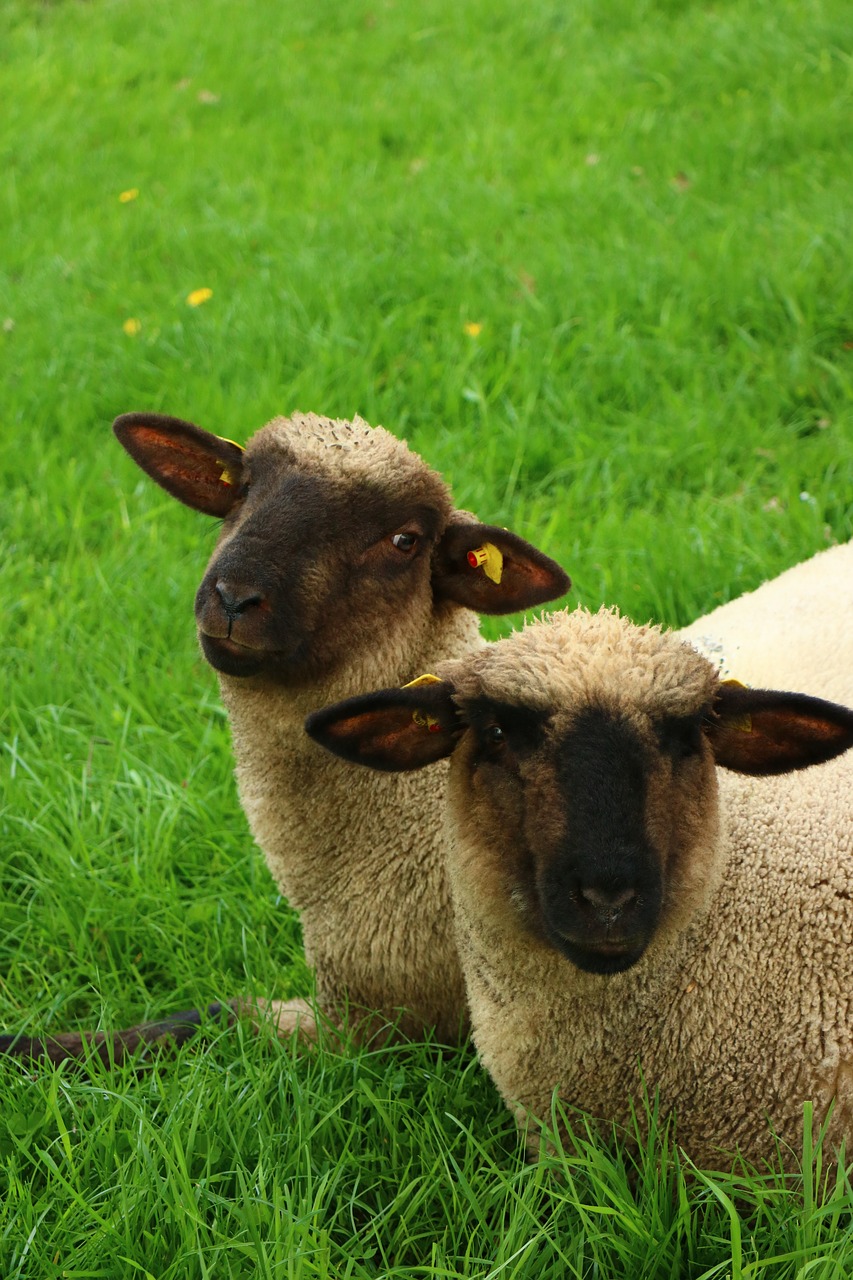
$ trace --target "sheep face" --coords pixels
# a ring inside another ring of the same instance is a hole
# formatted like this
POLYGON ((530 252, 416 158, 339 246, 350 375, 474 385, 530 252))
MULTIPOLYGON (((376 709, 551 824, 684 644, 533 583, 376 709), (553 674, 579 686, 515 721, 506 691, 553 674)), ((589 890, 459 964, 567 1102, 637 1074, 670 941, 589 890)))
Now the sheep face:
POLYGON ((133 413, 116 420, 116 436, 144 470, 180 501, 223 520, 221 533, 194 600, 201 649, 209 663, 227 677, 259 677, 296 688, 318 682, 363 654, 419 652, 437 613, 459 604, 487 612, 509 612, 563 593, 570 583, 561 568, 519 538, 454 511, 447 485, 401 442, 380 428, 304 415, 274 420, 254 436, 244 448, 177 419, 133 413), (467 555, 486 541, 498 546, 504 573, 495 583, 470 564, 467 555))
POLYGON ((684 927, 708 901, 723 869, 725 841, 721 838, 716 765, 754 774, 784 772, 832 758, 853 745, 853 711, 805 696, 722 686, 715 668, 689 646, 653 627, 637 627, 606 609, 597 614, 560 612, 468 657, 438 666, 441 683, 354 698, 310 716, 305 727, 315 740, 343 757, 383 769, 414 769, 453 752, 450 774, 451 870, 456 898, 474 912, 494 947, 510 932, 525 934, 527 948, 557 951, 587 973, 609 974, 630 968, 649 949, 684 927))
POLYGON ((717 792, 713 755, 701 729, 710 704, 701 693, 692 707, 680 706, 678 716, 627 711, 620 699, 585 701, 551 711, 496 699, 466 686, 455 693, 462 719, 470 726, 455 752, 450 785, 451 820, 461 837, 457 845, 455 875, 466 882, 466 894, 488 905, 495 926, 528 933, 532 942, 557 950, 583 971, 604 975, 631 967, 655 939, 680 926, 693 914, 716 881, 719 843, 717 792))
POLYGON ((625 668, 620 673, 613 652, 606 655, 611 677, 598 686, 589 667, 567 682, 561 663, 526 663, 523 681, 506 682, 508 649, 516 650, 512 662, 523 658, 525 633, 514 636, 453 679, 461 719, 469 726, 455 754, 451 776, 451 811, 460 834, 458 874, 469 881, 469 891, 492 900, 505 928, 522 929, 590 974, 616 973, 636 963, 653 939, 685 924, 716 882, 719 844, 716 774, 711 747, 703 734, 716 680, 710 666, 687 651, 681 659, 683 686, 659 690, 661 665, 656 661, 660 631, 641 636, 648 652, 624 654, 625 668))
POLYGON ((230 676, 262 675, 293 685, 336 669, 351 654, 365 649, 375 637, 377 620, 389 621, 410 609, 428 619, 432 610, 431 561, 433 548, 446 528, 452 510, 448 492, 439 477, 400 450, 400 465, 383 476, 374 475, 357 447, 331 451, 328 459, 300 451, 289 443, 295 432, 267 428, 249 442, 241 472, 239 497, 225 517, 222 531, 195 598, 195 612, 202 652, 213 667, 230 676))

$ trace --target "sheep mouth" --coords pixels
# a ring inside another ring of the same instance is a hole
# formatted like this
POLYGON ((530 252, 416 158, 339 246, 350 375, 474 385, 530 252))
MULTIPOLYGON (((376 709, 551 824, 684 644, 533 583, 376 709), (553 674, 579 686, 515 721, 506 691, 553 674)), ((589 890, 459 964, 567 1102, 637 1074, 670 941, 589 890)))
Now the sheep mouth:
POLYGON ((585 972, 597 974, 611 974, 625 971, 637 963, 646 950, 649 939, 641 935, 635 935, 625 938, 600 940, 591 945, 582 945, 574 938, 559 932, 554 938, 555 945, 575 966, 585 972))
POLYGON ((204 657, 213 668, 221 673, 233 676, 251 676, 259 673, 264 665, 264 660, 268 655, 267 651, 250 648, 228 637, 215 637, 199 631, 199 639, 204 657))
POLYGON ((294 645, 293 649, 283 649, 267 647, 251 647, 228 636, 212 636, 199 628, 198 635, 203 655, 208 663, 219 673, 238 678, 261 676, 276 683, 294 687, 311 679, 313 672, 305 654, 311 652, 304 641, 294 645))

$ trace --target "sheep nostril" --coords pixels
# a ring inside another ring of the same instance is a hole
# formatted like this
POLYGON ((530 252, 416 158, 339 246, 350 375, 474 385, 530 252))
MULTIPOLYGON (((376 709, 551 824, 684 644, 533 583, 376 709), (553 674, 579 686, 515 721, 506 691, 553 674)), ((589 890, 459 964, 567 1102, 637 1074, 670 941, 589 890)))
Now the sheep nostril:
POLYGON ((595 914, 602 917, 607 916, 613 919, 617 918, 637 897, 637 891, 630 887, 622 889, 603 889, 599 887, 590 885, 581 888, 579 896, 593 910, 595 914))
POLYGON ((238 588, 232 587, 221 580, 215 584, 215 590, 220 599, 223 608, 227 616, 233 619, 252 608, 256 607, 262 603, 264 598, 262 594, 258 592, 248 593, 238 588))

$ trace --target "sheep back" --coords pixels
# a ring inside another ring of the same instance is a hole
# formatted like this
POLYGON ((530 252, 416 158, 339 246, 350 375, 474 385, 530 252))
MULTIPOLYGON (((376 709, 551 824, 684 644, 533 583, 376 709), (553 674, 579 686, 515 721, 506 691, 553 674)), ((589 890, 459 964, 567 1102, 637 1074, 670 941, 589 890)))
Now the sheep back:
POLYGON ((845 704, 853 704, 853 541, 820 552, 749 592, 723 605, 678 632, 680 638, 690 641, 727 675, 756 686, 799 690, 845 704))

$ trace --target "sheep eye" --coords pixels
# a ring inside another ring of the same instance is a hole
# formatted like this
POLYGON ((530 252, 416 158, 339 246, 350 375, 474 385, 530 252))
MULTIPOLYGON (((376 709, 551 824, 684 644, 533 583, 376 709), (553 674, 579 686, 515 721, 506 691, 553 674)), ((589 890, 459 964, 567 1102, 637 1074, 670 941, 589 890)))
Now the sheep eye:
POLYGON ((413 533, 403 532, 392 536, 391 541, 395 548, 404 553, 408 553, 414 550, 418 541, 418 535, 413 533))
POLYGON ((700 753, 702 738, 702 724, 699 718, 690 717, 683 719, 672 719, 658 726, 658 735, 661 748, 675 760, 683 759, 700 753))
POLYGON ((485 737, 489 745, 496 745, 501 744, 506 741, 506 735, 504 730, 499 724, 492 724, 486 731, 485 737))

